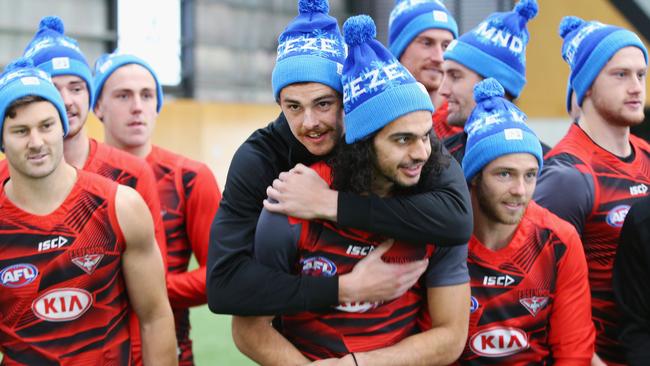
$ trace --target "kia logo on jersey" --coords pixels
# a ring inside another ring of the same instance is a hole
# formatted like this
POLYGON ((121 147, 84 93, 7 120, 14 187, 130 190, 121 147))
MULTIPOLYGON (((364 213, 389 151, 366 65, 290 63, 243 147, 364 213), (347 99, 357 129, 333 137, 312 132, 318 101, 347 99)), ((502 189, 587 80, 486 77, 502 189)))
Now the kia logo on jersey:
POLYGON ((93 301, 90 293, 86 290, 74 288, 58 288, 46 292, 34 300, 32 304, 32 310, 37 317, 46 321, 57 322, 71 321, 80 317, 91 307, 93 301))
POLYGON ((527 334, 520 329, 509 327, 495 327, 478 332, 470 338, 469 347, 476 354, 485 357, 501 357, 515 354, 529 347, 528 338, 527 334))
POLYGON ((607 216, 606 221, 608 225, 619 228, 623 226, 623 223, 628 212, 631 206, 628 205, 619 205, 610 210, 607 216))
POLYGON ((330 260, 326 258, 321 256, 312 257, 302 260, 302 274, 312 276, 321 276, 330 277, 336 275, 337 268, 335 264, 330 260))
POLYGON ((15 264, 5 268, 0 272, 0 277, 3 286, 11 288, 18 288, 27 285, 35 280, 39 273, 37 267, 31 264, 25 263, 21 263, 19 264, 15 264))

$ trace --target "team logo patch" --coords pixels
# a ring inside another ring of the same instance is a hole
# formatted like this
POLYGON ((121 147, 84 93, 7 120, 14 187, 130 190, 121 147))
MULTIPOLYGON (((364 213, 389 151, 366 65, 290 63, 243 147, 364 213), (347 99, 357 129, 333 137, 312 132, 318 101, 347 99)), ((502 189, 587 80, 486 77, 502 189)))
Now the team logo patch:
POLYGON ((74 288, 60 288, 48 291, 34 300, 32 304, 32 310, 36 316, 45 321, 57 322, 61 322, 74 320, 80 317, 91 307, 93 302, 91 294, 86 290, 74 288))
POLYGON ((72 258, 72 262, 88 274, 92 274, 102 259, 104 255, 102 254, 88 254, 83 256, 72 258))
POLYGON ((528 338, 527 334, 520 329, 507 327, 495 327, 478 332, 470 338, 469 345, 470 349, 476 354, 485 357, 501 357, 515 354, 529 347, 528 338))
POLYGON ((11 288, 17 288, 22 287, 29 284, 35 280, 39 273, 37 267, 31 264, 25 263, 19 263, 21 264, 16 264, 6 267, 0 271, 0 278, 3 286, 11 288))
POLYGON ((470 313, 474 313, 479 307, 479 303, 477 299, 473 296, 471 296, 470 302, 471 300, 470 307, 470 313))
POLYGON ((607 224, 613 227, 619 228, 623 226, 623 223, 628 212, 631 206, 627 205, 619 205, 610 210, 607 216, 606 220, 607 224))
POLYGON ((539 311, 546 307, 548 303, 549 299, 548 297, 542 297, 532 296, 534 297, 522 298, 519 301, 530 313, 534 318, 539 312, 539 311))
POLYGON ((302 260, 302 274, 312 276, 321 276, 330 277, 335 275, 337 271, 336 265, 330 260, 326 258, 321 256, 312 257, 302 260))

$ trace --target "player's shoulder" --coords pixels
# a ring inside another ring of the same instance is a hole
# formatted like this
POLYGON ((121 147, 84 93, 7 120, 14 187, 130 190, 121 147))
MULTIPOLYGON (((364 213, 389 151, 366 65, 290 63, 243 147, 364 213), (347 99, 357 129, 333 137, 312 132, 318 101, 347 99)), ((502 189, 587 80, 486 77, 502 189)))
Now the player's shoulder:
POLYGON ((121 168, 126 171, 135 172, 141 171, 143 167, 148 165, 145 160, 136 156, 116 148, 100 142, 97 147, 97 152, 96 159, 100 159, 105 163, 112 166, 121 168))
POLYGON ((528 220, 541 229, 550 231, 568 245, 572 245, 578 237, 577 231, 573 225, 559 217, 549 210, 541 206, 534 201, 530 201, 526 214, 528 220))
POLYGON ((630 141, 632 145, 641 150, 645 152, 646 154, 650 153, 650 143, 647 141, 637 136, 631 134, 630 137, 630 141))
POLYGON ((77 180, 77 184, 86 190, 96 194, 103 195, 108 192, 112 192, 116 191, 119 185, 118 183, 108 178, 92 172, 81 170, 77 171, 78 176, 77 180))

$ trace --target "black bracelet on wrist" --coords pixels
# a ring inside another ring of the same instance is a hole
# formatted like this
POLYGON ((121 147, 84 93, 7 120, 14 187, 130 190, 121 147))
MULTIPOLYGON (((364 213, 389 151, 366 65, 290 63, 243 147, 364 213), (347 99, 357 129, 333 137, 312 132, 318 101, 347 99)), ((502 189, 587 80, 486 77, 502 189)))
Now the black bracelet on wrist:
POLYGON ((352 351, 351 355, 353 359, 355 366, 359 366, 355 355, 352 351))

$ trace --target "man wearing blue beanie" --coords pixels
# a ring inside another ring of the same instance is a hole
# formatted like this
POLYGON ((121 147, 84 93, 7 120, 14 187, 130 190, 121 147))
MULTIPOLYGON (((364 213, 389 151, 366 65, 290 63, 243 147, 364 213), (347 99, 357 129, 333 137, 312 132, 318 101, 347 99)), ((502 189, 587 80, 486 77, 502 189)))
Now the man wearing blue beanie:
MULTIPOLYGON (((407 263, 429 257, 429 266, 420 283, 390 302, 379 301, 345 302, 313 312, 305 311, 281 316, 277 331, 271 324, 274 315, 255 317, 233 317, 233 338, 241 351, 260 364, 306 364, 309 360, 340 359, 341 364, 373 365, 392 364, 421 364, 424 359, 433 364, 450 364, 460 355, 466 335, 468 314, 467 250, 465 246, 439 247, 433 242, 420 241, 409 243, 392 239, 381 234, 345 227, 328 220, 306 220, 284 215, 273 214, 266 210, 261 214, 256 233, 254 252, 260 262, 271 268, 308 277, 329 277, 350 272, 366 256, 380 255, 385 261, 407 263), (393 243, 389 250, 379 244, 388 240, 393 243)), ((350 53, 345 62, 343 80, 346 138, 335 150, 330 158, 311 167, 333 187, 361 194, 376 195, 383 198, 421 192, 427 180, 436 178, 450 162, 456 164, 443 151, 440 141, 432 137, 431 114, 433 107, 427 92, 376 38, 375 22, 368 16, 362 15, 348 19, 343 28, 350 53)))
POLYGON ((548 364, 588 365, 593 355, 595 330, 592 322, 586 260, 577 233, 572 226, 538 205, 532 199, 538 174, 543 165, 541 144, 534 133, 526 124, 526 115, 504 97, 504 89, 494 78, 488 78, 477 84, 474 89, 476 106, 469 117, 465 128, 469 135, 463 163, 464 173, 470 187, 474 217, 474 230, 469 245, 468 264, 472 287, 470 325, 467 346, 459 361, 460 365, 491 364, 515 365, 548 364))
POLYGON ((429 238, 441 246, 459 245, 470 237, 469 201, 459 165, 452 165, 443 171, 439 179, 429 182, 425 191, 410 197, 382 198, 334 190, 315 172, 306 166, 326 158, 341 140, 343 116, 343 88, 342 79, 345 46, 335 19, 328 15, 329 6, 327 0, 299 0, 298 5, 299 14, 279 37, 278 62, 274 71, 273 91, 282 111, 276 121, 253 133, 236 152, 229 169, 228 178, 221 203, 213 224, 208 261, 208 302, 213 312, 240 315, 266 315, 323 309, 343 302, 384 301, 402 295, 426 268, 426 260, 398 265, 384 263, 379 255, 370 255, 358 263, 353 272, 329 277, 303 277, 269 268, 252 258, 256 225, 263 207, 270 211, 307 219, 322 218, 350 227, 375 232, 401 240, 418 241, 429 238), (302 65, 307 57, 322 67, 305 73, 291 67, 293 60, 302 65), (448 210, 441 207, 457 207, 459 210, 448 210), (457 227, 451 232, 447 227, 457 227))
POLYGON ((162 212, 162 217, 165 229, 167 249, 166 261, 168 265, 167 288, 175 319, 179 366, 194 366, 189 307, 206 304, 206 265, 211 222, 218 208, 221 194, 213 174, 207 165, 153 144, 152 137, 158 114, 163 102, 162 87, 153 69, 143 60, 133 55, 116 52, 101 56, 95 66, 95 84, 98 96, 94 111, 103 123, 107 144, 145 160, 155 174, 162 212), (195 269, 187 270, 193 254, 199 264, 195 269))
POLYGON ((442 67, 443 59, 443 53, 447 47, 458 35, 458 27, 453 17, 440 0, 396 0, 395 5, 390 15, 388 29, 388 47, 395 57, 409 70, 416 80, 425 86, 435 108, 433 123, 435 133, 441 140, 463 130, 461 128, 449 126, 446 122, 447 105, 444 99, 439 96, 438 89, 443 77, 442 67))
POLYGON ((570 128, 567 134, 546 157, 545 167, 542 171, 535 197, 538 203, 574 225, 581 236, 588 263, 593 319, 597 330, 596 353, 605 363, 613 365, 626 364, 625 354, 617 339, 621 316, 615 304, 612 288, 612 268, 622 224, 629 208, 647 194, 650 183, 650 144, 630 134, 630 127, 640 124, 644 119, 644 105, 646 98, 646 77, 648 57, 646 47, 635 33, 619 27, 569 16, 562 19, 558 32, 563 39, 562 56, 570 67, 570 83, 566 106, 570 106, 572 93, 580 112, 578 119, 570 128), (558 186, 562 188, 566 194, 557 195, 558 186))
POLYGON ((145 365, 176 365, 173 320, 165 288, 164 270, 156 246, 151 217, 143 200, 136 191, 93 173, 76 169, 64 160, 64 136, 69 132, 67 115, 63 100, 45 71, 35 68, 31 59, 21 58, 8 65, 0 79, 0 117, 1 145, 6 157, 9 175, 0 183, 0 279, 3 289, 0 295, 0 350, 5 364, 33 365, 132 364, 134 357, 132 346, 133 334, 130 327, 131 310, 140 318, 143 360, 145 365))
MULTIPOLYGON (((439 90, 440 94, 448 100, 449 110, 447 121, 451 126, 463 127, 475 104, 472 92, 475 85, 484 78, 493 77, 505 88, 507 98, 511 101, 518 97, 526 84, 526 47, 530 38, 527 26, 528 22, 536 16, 538 9, 537 0, 522 0, 517 3, 512 11, 493 13, 473 29, 466 33, 450 44, 444 54, 443 68, 445 77, 439 90)), ((452 155, 460 162, 463 157, 467 136, 466 132, 461 132, 445 140, 445 145, 452 155)))
MULTIPOLYGON (((30 58, 36 66, 50 74, 53 82, 63 100, 69 122, 70 129, 64 141, 64 155, 66 162, 79 169, 95 173, 136 189, 144 199, 152 214, 156 231, 156 240, 162 252, 166 252, 163 222, 159 219, 160 203, 156 189, 154 175, 144 162, 87 136, 85 127, 90 107, 95 103, 95 92, 91 70, 76 40, 66 36, 63 22, 58 16, 47 16, 41 19, 37 32, 24 51, 24 57, 30 58)), ((133 316, 133 343, 135 360, 139 362, 140 357, 137 322, 133 316)), ((0 164, 0 178, 4 173, 1 162, 0 164)))

